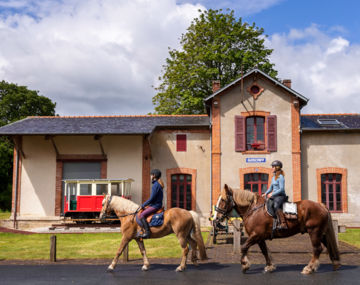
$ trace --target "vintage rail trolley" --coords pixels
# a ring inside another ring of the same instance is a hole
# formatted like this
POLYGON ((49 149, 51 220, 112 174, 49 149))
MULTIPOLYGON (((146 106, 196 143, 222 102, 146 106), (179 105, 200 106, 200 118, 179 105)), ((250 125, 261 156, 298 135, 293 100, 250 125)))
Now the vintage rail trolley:
POLYGON ((65 218, 80 219, 98 219, 102 206, 103 195, 106 194, 117 195, 131 200, 131 183, 135 181, 129 178, 127 179, 69 179, 63 180, 64 184, 64 206, 63 210, 65 218))

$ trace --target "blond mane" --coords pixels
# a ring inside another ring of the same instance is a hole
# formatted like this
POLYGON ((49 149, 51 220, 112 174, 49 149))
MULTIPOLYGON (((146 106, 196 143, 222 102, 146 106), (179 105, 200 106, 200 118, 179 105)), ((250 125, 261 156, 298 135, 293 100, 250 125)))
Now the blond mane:
MULTIPOLYGON (((250 205, 257 202, 257 195, 251 192, 252 191, 237 189, 228 188, 232 191, 234 200, 238 206, 239 205, 241 207, 249 206, 250 205)), ((223 190, 224 192, 226 191, 224 190, 223 190)))
POLYGON ((128 199, 118 196, 112 196, 112 199, 110 205, 113 210, 116 210, 120 212, 131 213, 135 212, 139 207, 139 205, 128 199))

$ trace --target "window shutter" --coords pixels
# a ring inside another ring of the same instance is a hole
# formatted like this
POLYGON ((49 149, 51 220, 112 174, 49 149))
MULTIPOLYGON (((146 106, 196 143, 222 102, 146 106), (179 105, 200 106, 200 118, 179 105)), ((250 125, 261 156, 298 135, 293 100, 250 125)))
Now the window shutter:
POLYGON ((268 147, 268 151, 272 152, 276 152, 277 150, 277 119, 276 115, 271 115, 267 117, 267 129, 268 147))
POLYGON ((245 128, 245 117, 241 116, 235 116, 235 151, 239 152, 247 150, 246 149, 246 140, 245 133, 246 135, 245 128))
POLYGON ((176 146, 178 152, 179 151, 185 151, 187 150, 187 146, 186 142, 187 142, 186 138, 186 134, 177 134, 176 136, 177 148, 176 146))

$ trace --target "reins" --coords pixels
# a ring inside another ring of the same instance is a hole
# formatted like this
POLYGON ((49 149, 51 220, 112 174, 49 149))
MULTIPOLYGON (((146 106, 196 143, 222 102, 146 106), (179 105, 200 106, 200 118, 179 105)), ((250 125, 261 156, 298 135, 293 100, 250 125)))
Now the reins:
MULTIPOLYGON (((122 215, 118 215, 118 218, 120 218, 128 216, 134 215, 134 219, 135 217, 135 215, 141 210, 141 206, 139 206, 137 210, 135 212, 131 213, 124 214, 122 215)), ((109 206, 111 202, 112 198, 112 196, 110 196, 109 200, 106 207, 105 212, 106 213, 109 206)))

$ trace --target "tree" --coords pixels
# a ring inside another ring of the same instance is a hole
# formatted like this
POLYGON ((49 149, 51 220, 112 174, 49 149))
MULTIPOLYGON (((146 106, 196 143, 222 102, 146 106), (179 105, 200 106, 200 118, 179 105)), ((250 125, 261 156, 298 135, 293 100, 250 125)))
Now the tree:
MULTIPOLYGON (((55 111, 56 103, 53 103, 49 98, 39 95, 37 91, 28 90, 26 86, 20 86, 2 81, 0 83, 0 126, 2 126, 30 116, 51 116, 55 115, 55 111)), ((7 210, 11 209, 12 178, 13 156, 13 143, 11 139, 6 137, 1 137, 0 142, 0 209, 7 210)))
POLYGON ((153 98, 156 112, 160 114, 197 114, 205 112, 203 99, 212 93, 212 80, 218 79, 223 87, 241 76, 241 68, 244 73, 256 67, 275 78, 277 74, 269 60, 272 50, 264 47, 264 30, 243 22, 240 17, 237 21, 234 15, 234 10, 224 14, 221 10, 210 10, 201 13, 199 17, 193 20, 186 33, 182 35, 180 40, 181 50, 169 49, 169 55, 163 68, 163 74, 159 79, 161 83, 155 88, 158 92, 153 98))

